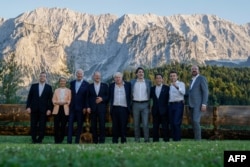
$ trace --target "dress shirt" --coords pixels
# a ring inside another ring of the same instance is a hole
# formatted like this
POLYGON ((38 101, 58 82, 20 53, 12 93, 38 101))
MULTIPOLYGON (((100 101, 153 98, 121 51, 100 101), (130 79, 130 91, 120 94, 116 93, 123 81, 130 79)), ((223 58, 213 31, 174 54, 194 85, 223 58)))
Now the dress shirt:
POLYGON ((192 89, 192 87, 195 82, 195 81, 199 75, 198 73, 196 76, 192 78, 192 82, 190 86, 190 89, 192 89))
POLYGON ((45 83, 39 83, 39 96, 41 96, 42 92, 43 92, 45 83))
POLYGON ((100 86, 100 82, 98 83, 94 82, 94 86, 96 94, 97 96, 99 94, 100 86))
POLYGON ((136 101, 145 101, 149 100, 148 94, 147 93, 147 89, 145 80, 141 81, 137 80, 135 83, 133 91, 133 100, 136 101))
POLYGON ((160 86, 157 86, 156 84, 155 93, 157 97, 158 98, 159 98, 162 87, 162 83, 160 86))
POLYGON ((125 90, 124 83, 123 85, 119 87, 119 86, 115 84, 114 93, 114 100, 113 104, 114 106, 118 106, 127 107, 126 95, 125 90))
POLYGON ((184 100, 185 90, 185 85, 184 83, 177 80, 176 83, 176 85, 178 86, 178 90, 175 86, 174 87, 171 83, 170 87, 169 98, 169 102, 173 102, 182 101, 184 100))
POLYGON ((81 85, 83 80, 77 81, 79 80, 76 80, 75 85, 76 93, 77 93, 81 85))

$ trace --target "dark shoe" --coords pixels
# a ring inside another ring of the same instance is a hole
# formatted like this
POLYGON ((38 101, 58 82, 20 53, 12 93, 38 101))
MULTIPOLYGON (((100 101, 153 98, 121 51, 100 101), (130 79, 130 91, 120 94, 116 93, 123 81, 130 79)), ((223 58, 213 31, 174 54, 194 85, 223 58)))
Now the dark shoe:
POLYGON ((35 143, 40 144, 42 144, 42 142, 43 141, 39 140, 35 143))

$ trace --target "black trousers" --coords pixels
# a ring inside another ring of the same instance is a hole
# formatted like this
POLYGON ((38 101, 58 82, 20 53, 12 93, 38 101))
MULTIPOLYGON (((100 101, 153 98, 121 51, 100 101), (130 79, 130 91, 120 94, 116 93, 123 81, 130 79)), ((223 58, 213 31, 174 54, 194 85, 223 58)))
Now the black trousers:
POLYGON ((111 117, 112 119, 112 136, 113 134, 112 141, 114 143, 118 143, 118 138, 121 137, 121 143, 125 143, 126 141, 127 126, 128 118, 128 111, 127 107, 115 106, 113 106, 112 111, 111 117))
POLYGON ((91 112, 91 130, 93 137, 93 142, 96 143, 105 143, 105 124, 106 114, 106 110, 96 109, 96 110, 91 112), (98 134, 97 125, 99 125, 99 136, 98 134))
POLYGON ((157 111, 156 114, 153 115, 153 142, 155 142, 159 141, 159 137, 160 137, 159 133, 160 129, 160 124, 162 128, 161 135, 162 137, 165 142, 169 141, 169 127, 168 114, 161 115, 160 116, 159 111, 157 111))
POLYGON ((31 130, 30 131, 33 144, 34 143, 41 143, 43 139, 45 134, 46 122, 46 112, 37 111, 35 112, 31 112, 30 119, 31 117, 31 123, 30 121, 31 126, 31 130))
POLYGON ((57 115, 54 115, 54 139, 55 143, 62 143, 64 139, 65 134, 66 126, 68 120, 68 116, 66 116, 64 110, 63 106, 60 106, 59 109, 59 111, 57 115))

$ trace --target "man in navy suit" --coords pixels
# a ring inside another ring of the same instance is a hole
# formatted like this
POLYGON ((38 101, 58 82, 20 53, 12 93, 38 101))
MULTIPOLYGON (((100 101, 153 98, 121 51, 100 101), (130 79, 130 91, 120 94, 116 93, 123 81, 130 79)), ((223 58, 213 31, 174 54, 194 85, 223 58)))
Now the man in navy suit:
POLYGON ((43 137, 44 139, 46 124, 46 116, 50 115, 52 110, 52 98, 53 94, 51 85, 46 84, 46 74, 45 72, 41 72, 39 76, 39 82, 31 85, 31 87, 28 94, 26 106, 26 110, 30 115, 31 131, 32 143, 42 143, 43 137))
POLYGON ((93 142, 97 144, 98 143, 105 143, 105 126, 106 112, 108 100, 108 85, 104 83, 101 82, 101 74, 100 72, 96 72, 93 74, 93 78, 94 82, 93 83, 89 85, 88 92, 88 102, 90 109, 91 110, 87 111, 91 113, 91 130, 93 137, 93 142), (99 124, 99 136, 98 138, 97 129, 97 124, 99 124))
POLYGON ((159 132, 160 124, 162 127, 162 133, 163 141, 167 142, 168 140, 169 142, 169 130, 168 111, 169 91, 169 87, 163 84, 163 77, 161 74, 157 74, 156 73, 155 78, 156 85, 151 88, 150 95, 153 101, 152 111, 153 123, 153 142, 158 142, 159 140, 159 132))
POLYGON ((207 81, 205 77, 199 74, 199 70, 198 66, 192 66, 191 70, 192 76, 192 80, 190 84, 190 87, 188 95, 189 99, 189 103, 190 113, 194 134, 194 139, 197 140, 201 140, 201 129, 200 124, 201 112, 205 112, 207 107, 208 95, 208 86, 207 81))
POLYGON ((122 73, 118 72, 114 74, 114 78, 115 82, 111 84, 110 84, 109 88, 110 104, 110 112, 112 120, 112 136, 113 134, 112 142, 114 143, 118 143, 118 139, 120 135, 121 138, 121 143, 125 143, 126 141, 126 133, 127 129, 128 117, 130 112, 129 107, 130 109, 131 89, 131 84, 128 82, 123 81, 122 77, 123 77, 122 73))
POLYGON ((81 132, 82 134, 84 115, 84 111, 87 110, 88 106, 87 101, 87 92, 89 84, 87 81, 83 80, 84 73, 82 69, 78 69, 76 72, 76 80, 71 81, 70 83, 70 87, 72 95, 71 99, 69 116, 68 135, 67 139, 67 143, 71 144, 72 142, 72 137, 74 129, 74 122, 75 118, 77 122, 77 130, 76 134, 75 143, 79 143, 81 132))

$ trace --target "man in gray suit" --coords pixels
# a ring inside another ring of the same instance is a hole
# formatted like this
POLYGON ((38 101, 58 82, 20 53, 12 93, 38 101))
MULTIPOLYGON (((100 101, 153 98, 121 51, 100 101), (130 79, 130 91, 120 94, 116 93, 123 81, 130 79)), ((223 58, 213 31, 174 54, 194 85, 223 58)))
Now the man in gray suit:
POLYGON ((150 97, 151 81, 147 79, 144 79, 144 70, 142 67, 138 67, 136 70, 136 79, 132 79, 131 82, 131 87, 132 103, 133 101, 132 108, 133 114, 134 128, 135 140, 136 142, 140 142, 140 117, 143 125, 144 141, 145 142, 149 142, 149 129, 148 125, 149 115, 149 101, 150 97))
POLYGON ((201 129, 200 124, 201 112, 205 112, 207 107, 208 95, 208 88, 207 81, 205 77, 199 74, 199 70, 198 66, 192 66, 191 70, 192 76, 192 80, 190 84, 189 95, 189 105, 192 123, 192 125, 194 133, 194 139, 197 140, 201 140, 201 129))

